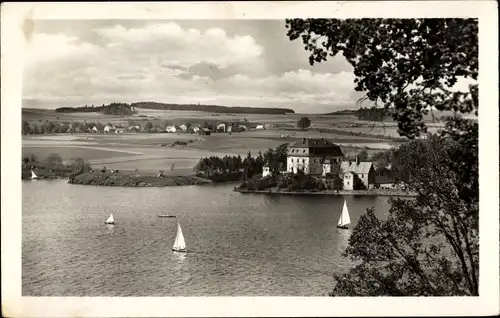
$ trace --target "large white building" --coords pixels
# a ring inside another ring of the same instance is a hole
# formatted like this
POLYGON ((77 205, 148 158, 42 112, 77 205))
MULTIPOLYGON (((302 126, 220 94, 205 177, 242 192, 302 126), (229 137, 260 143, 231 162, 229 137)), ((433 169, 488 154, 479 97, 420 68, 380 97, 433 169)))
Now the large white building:
POLYGON ((287 172, 296 173, 300 170, 307 174, 316 175, 323 175, 323 163, 328 162, 340 164, 343 154, 340 147, 323 138, 305 138, 289 146, 287 160, 287 172))

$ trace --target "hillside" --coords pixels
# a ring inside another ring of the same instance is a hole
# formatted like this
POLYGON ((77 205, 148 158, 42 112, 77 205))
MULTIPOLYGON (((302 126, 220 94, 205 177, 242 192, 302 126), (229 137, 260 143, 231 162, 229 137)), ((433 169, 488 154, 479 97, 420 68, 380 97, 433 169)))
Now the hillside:
POLYGON ((131 105, 123 103, 110 103, 112 104, 94 107, 93 105, 90 107, 86 106, 80 107, 66 107, 56 108, 54 112, 63 113, 91 113, 91 112, 104 114, 109 115, 116 115, 121 116, 130 115, 134 114, 131 105))
POLYGON ((295 113, 293 109, 279 108, 271 108, 249 107, 235 107, 212 105, 186 104, 170 104, 154 102, 140 102, 136 103, 133 103, 130 105, 137 108, 150 109, 171 110, 184 111, 199 111, 215 113, 233 113, 256 114, 280 114, 295 113))

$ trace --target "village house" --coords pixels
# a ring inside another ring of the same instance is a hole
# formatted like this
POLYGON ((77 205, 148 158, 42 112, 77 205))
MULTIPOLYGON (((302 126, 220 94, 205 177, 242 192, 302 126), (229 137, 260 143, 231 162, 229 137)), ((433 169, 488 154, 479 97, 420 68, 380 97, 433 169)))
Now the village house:
POLYGON ((202 135, 211 135, 211 130, 207 128, 202 128, 204 129, 199 130, 199 134, 202 135))
POLYGON ((200 131, 200 127, 199 126, 195 126, 192 128, 193 132, 198 133, 200 131))
POLYGON ((133 126, 129 126, 128 129, 130 131, 140 131, 141 127, 138 125, 131 125, 133 126))
POLYGON ((296 173, 300 170, 307 174, 316 175, 323 175, 323 164, 326 160, 338 162, 342 159, 343 155, 341 148, 337 145, 323 138, 318 139, 316 138, 303 138, 303 139, 289 146, 287 157, 287 172, 296 173))
POLYGON ((226 124, 224 123, 218 123, 216 127, 216 130, 219 132, 226 132, 226 124))
POLYGON ((112 133, 116 131, 116 128, 112 125, 106 125, 104 128, 104 133, 112 133))
POLYGON ((269 166, 268 165, 264 165, 266 166, 263 166, 262 177, 270 176, 271 175, 271 171, 269 166))
POLYGON ((177 132, 177 128, 174 126, 167 126, 165 130, 167 131, 165 132, 169 132, 173 133, 177 132))
POLYGON ((98 130, 96 126, 95 125, 92 129, 92 133, 98 133, 98 130))
POLYGON ((265 126, 260 124, 256 126, 257 131, 258 130, 262 130, 266 128, 263 127, 265 126))
POLYGON ((122 128, 116 128, 115 133, 123 133, 124 131, 124 129, 122 128))
POLYGON ((340 170, 343 176, 344 190, 354 190, 355 180, 358 178, 367 189, 372 188, 375 181, 375 171, 372 162, 360 162, 358 156, 355 161, 344 161, 341 163, 340 170))
POLYGON ((181 130, 185 132, 185 130, 186 132, 188 128, 187 127, 185 124, 183 124, 179 126, 181 130))

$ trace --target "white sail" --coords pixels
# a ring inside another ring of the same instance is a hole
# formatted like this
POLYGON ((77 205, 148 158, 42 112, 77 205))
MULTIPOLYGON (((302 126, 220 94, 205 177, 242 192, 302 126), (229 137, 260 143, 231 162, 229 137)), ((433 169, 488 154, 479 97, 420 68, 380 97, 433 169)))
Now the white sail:
POLYGON ((109 218, 104 222, 110 224, 114 223, 114 219, 112 214, 110 214, 109 218))
POLYGON ((350 219, 348 210, 346 201, 344 199, 344 203, 341 215, 339 219, 338 225, 342 226, 350 224, 350 219))
POLYGON ((186 246, 180 223, 177 223, 177 232, 173 247, 173 250, 183 250, 187 247, 186 246))
POLYGON ((36 174, 35 174, 33 170, 31 170, 32 177, 30 178, 35 179, 37 179, 38 178, 36 174))

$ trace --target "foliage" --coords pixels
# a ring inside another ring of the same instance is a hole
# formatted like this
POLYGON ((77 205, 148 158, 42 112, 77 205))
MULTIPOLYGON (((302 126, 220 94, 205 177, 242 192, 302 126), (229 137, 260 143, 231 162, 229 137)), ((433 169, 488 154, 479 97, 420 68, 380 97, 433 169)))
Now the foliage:
POLYGON ((139 102, 131 104, 132 106, 137 108, 152 109, 172 110, 193 111, 199 111, 217 113, 238 113, 261 114, 279 114, 294 113, 293 109, 279 108, 272 108, 250 107, 232 107, 212 105, 186 104, 169 104, 153 102, 139 102))
POLYGON ((330 173, 328 173, 324 176, 326 177, 327 189, 338 191, 343 190, 343 181, 338 172, 339 171, 333 171, 330 173))
POLYGON ((78 175, 87 172, 91 170, 91 168, 90 164, 83 159, 81 158, 72 158, 71 161, 70 166, 73 172, 73 175, 78 175))
POLYGON ((45 160, 47 163, 48 167, 52 168, 56 168, 56 169, 62 166, 63 162, 63 161, 60 155, 56 153, 53 153, 49 155, 45 160))
POLYGON ((135 113, 132 109, 132 105, 124 103, 110 103, 112 104, 93 107, 86 107, 88 106, 80 107, 63 107, 54 109, 57 112, 70 113, 81 112, 96 112, 109 115, 119 115, 117 116, 131 115, 135 113))
MULTIPOLYGON (((413 200, 392 200, 387 221, 379 220, 371 209, 359 221, 352 234, 345 255, 358 262, 357 266, 343 274, 335 276, 335 286, 331 295, 361 296, 402 295, 412 296, 423 295, 478 295, 479 264, 478 255, 478 124, 472 121, 456 116, 447 119, 445 131, 437 136, 432 135, 426 140, 415 140, 391 152, 390 159, 391 169, 404 184, 419 195, 413 200)), ((468 92, 454 92, 450 89, 460 77, 477 80, 478 64, 477 19, 359 19, 355 20, 295 19, 287 21, 288 35, 292 41, 301 37, 307 50, 311 51, 310 63, 320 62, 341 52, 354 68, 356 90, 366 92, 367 98, 375 102, 374 107, 381 101, 384 109, 397 121, 400 135, 413 139, 427 131, 423 118, 431 109, 478 114, 478 85, 470 85, 468 92)), ((383 162, 389 156, 383 155, 379 159, 383 162)))
POLYGON ((270 148, 263 154, 264 163, 269 166, 272 174, 275 175, 279 174, 283 167, 286 167, 286 163, 288 150, 288 144, 282 144, 274 149, 270 148))
POLYGON ((359 152, 357 156, 358 157, 360 162, 364 162, 368 161, 368 154, 366 150, 363 150, 359 152))
POLYGON ((366 92, 366 97, 377 105, 379 101, 398 123, 399 134, 411 138, 417 137, 427 129, 422 117, 432 108, 442 111, 448 110, 469 113, 478 111, 478 85, 471 85, 468 92, 454 92, 450 90, 460 77, 478 79, 478 24, 477 19, 440 18, 436 19, 286 19, 287 34, 291 41, 301 38, 306 50, 311 52, 309 59, 310 64, 319 63, 327 60, 328 56, 335 56, 340 52, 354 68, 356 90, 366 92))
POLYGON ((346 253, 354 260, 359 260, 363 262, 346 275, 336 276, 337 282, 333 294, 338 295, 444 295, 478 295, 479 266, 478 261, 478 196, 469 194, 478 190, 476 179, 464 177, 455 167, 456 161, 450 159, 461 145, 456 141, 438 136, 431 136, 430 140, 419 140, 401 146, 403 181, 419 194, 416 200, 404 200, 400 199, 392 201, 389 218, 386 222, 378 220, 372 210, 362 217, 353 232, 346 253), (461 190, 465 186, 467 191, 461 190))
POLYGON ((311 124, 311 122, 309 118, 307 117, 301 117, 297 123, 297 127, 304 129, 308 128, 311 124))
POLYGON ((249 151, 247 156, 243 159, 239 156, 228 156, 220 157, 214 156, 201 158, 197 165, 195 166, 195 170, 198 176, 208 178, 215 182, 230 181, 247 180, 255 175, 261 175, 264 160, 263 159, 262 154, 254 158, 249 151))

